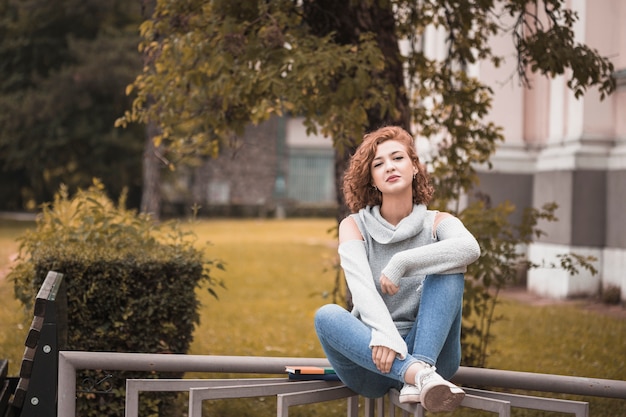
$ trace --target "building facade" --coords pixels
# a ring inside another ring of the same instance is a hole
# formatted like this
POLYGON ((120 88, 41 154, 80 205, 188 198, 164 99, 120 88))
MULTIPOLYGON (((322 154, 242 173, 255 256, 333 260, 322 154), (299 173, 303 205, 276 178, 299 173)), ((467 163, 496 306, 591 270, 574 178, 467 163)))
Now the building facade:
POLYGON ((194 205, 198 207, 200 216, 273 217, 319 215, 334 217, 337 207, 334 180, 334 153, 330 139, 321 136, 307 135, 301 118, 275 117, 258 126, 249 126, 244 134, 223 145, 217 158, 207 157, 195 168, 184 168, 174 174, 163 187, 165 215, 188 214, 194 205))
POLYGON ((575 28, 576 38, 612 59, 616 69, 617 91, 602 102, 596 90, 588 90, 584 97, 576 99, 566 83, 566 75, 551 79, 539 75, 531 77, 531 88, 523 88, 510 76, 515 72, 511 40, 507 38, 494 39, 494 47, 511 57, 503 67, 497 69, 485 63, 474 69, 482 81, 487 81, 496 92, 490 119, 504 127, 505 140, 492 159, 493 170, 481 169, 479 189, 488 194, 494 202, 509 200, 519 207, 540 207, 545 203, 556 201, 558 222, 542 222, 539 227, 548 234, 527 247, 530 262, 542 265, 559 264, 558 254, 573 253, 593 256, 598 260, 594 264, 599 274, 593 275, 584 269, 574 276, 562 269, 547 266, 528 270, 527 285, 530 291, 556 299, 621 289, 621 299, 626 300, 626 175, 626 30, 623 24, 626 20, 626 2, 618 0, 570 0, 569 5, 577 11, 579 18, 575 28))

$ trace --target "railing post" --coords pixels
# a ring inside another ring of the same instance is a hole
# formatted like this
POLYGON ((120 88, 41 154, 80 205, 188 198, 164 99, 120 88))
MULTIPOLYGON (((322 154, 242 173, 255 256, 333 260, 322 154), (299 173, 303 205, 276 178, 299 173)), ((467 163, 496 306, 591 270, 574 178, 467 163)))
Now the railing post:
POLYGON ((126 388, 125 411, 125 417, 129 416, 134 417, 138 416, 138 402, 139 392, 136 385, 130 383, 130 380, 126 380, 126 388))
POLYGON ((75 416, 76 400, 76 369, 72 363, 65 357, 64 352, 60 352, 58 358, 58 401, 57 416, 70 417, 75 416))

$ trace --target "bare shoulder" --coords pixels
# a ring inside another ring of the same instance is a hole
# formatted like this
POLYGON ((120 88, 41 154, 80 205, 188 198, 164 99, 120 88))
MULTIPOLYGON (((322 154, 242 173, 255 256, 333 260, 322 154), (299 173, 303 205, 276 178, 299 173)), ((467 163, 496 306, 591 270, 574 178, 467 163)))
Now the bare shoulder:
POLYGON ((437 212, 435 216, 435 219, 433 225, 433 231, 435 231, 436 230, 438 225, 444 220, 449 218, 453 218, 455 217, 451 214, 446 212, 437 212))
POLYGON ((350 215, 341 221, 339 225, 339 244, 349 240, 363 240, 363 237, 354 219, 350 215))

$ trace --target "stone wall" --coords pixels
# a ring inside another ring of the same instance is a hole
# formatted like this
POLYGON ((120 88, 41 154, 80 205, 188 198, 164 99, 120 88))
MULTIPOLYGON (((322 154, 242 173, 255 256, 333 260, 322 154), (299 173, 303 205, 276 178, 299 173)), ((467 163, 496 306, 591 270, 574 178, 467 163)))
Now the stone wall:
POLYGON ((193 178, 191 182, 193 200, 201 205, 227 205, 262 206, 272 203, 279 161, 279 156, 277 152, 278 130, 278 119, 273 119, 259 126, 251 126, 247 128, 244 135, 224 145, 218 158, 208 158, 204 164, 193 171, 193 178))

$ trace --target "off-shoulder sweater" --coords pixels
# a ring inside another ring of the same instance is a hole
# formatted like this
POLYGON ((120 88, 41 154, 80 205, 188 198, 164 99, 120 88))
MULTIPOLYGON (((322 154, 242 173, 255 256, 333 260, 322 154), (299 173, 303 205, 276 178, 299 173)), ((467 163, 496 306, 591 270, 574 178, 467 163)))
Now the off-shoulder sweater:
POLYGON ((438 224, 436 231, 432 230, 437 211, 427 210, 425 205, 415 205, 411 214, 394 226, 381 217, 379 206, 367 207, 352 215, 364 239, 345 241, 339 245, 339 256, 352 297, 354 308, 352 313, 363 321, 372 331, 370 346, 385 346, 395 350, 402 359, 407 355, 407 347, 402 336, 408 333, 416 318, 420 300, 422 283, 426 275, 460 273, 465 272, 467 266, 480 256, 480 248, 475 238, 456 217, 448 216, 438 224), (395 295, 382 294, 379 281, 382 273, 400 288, 395 295))

